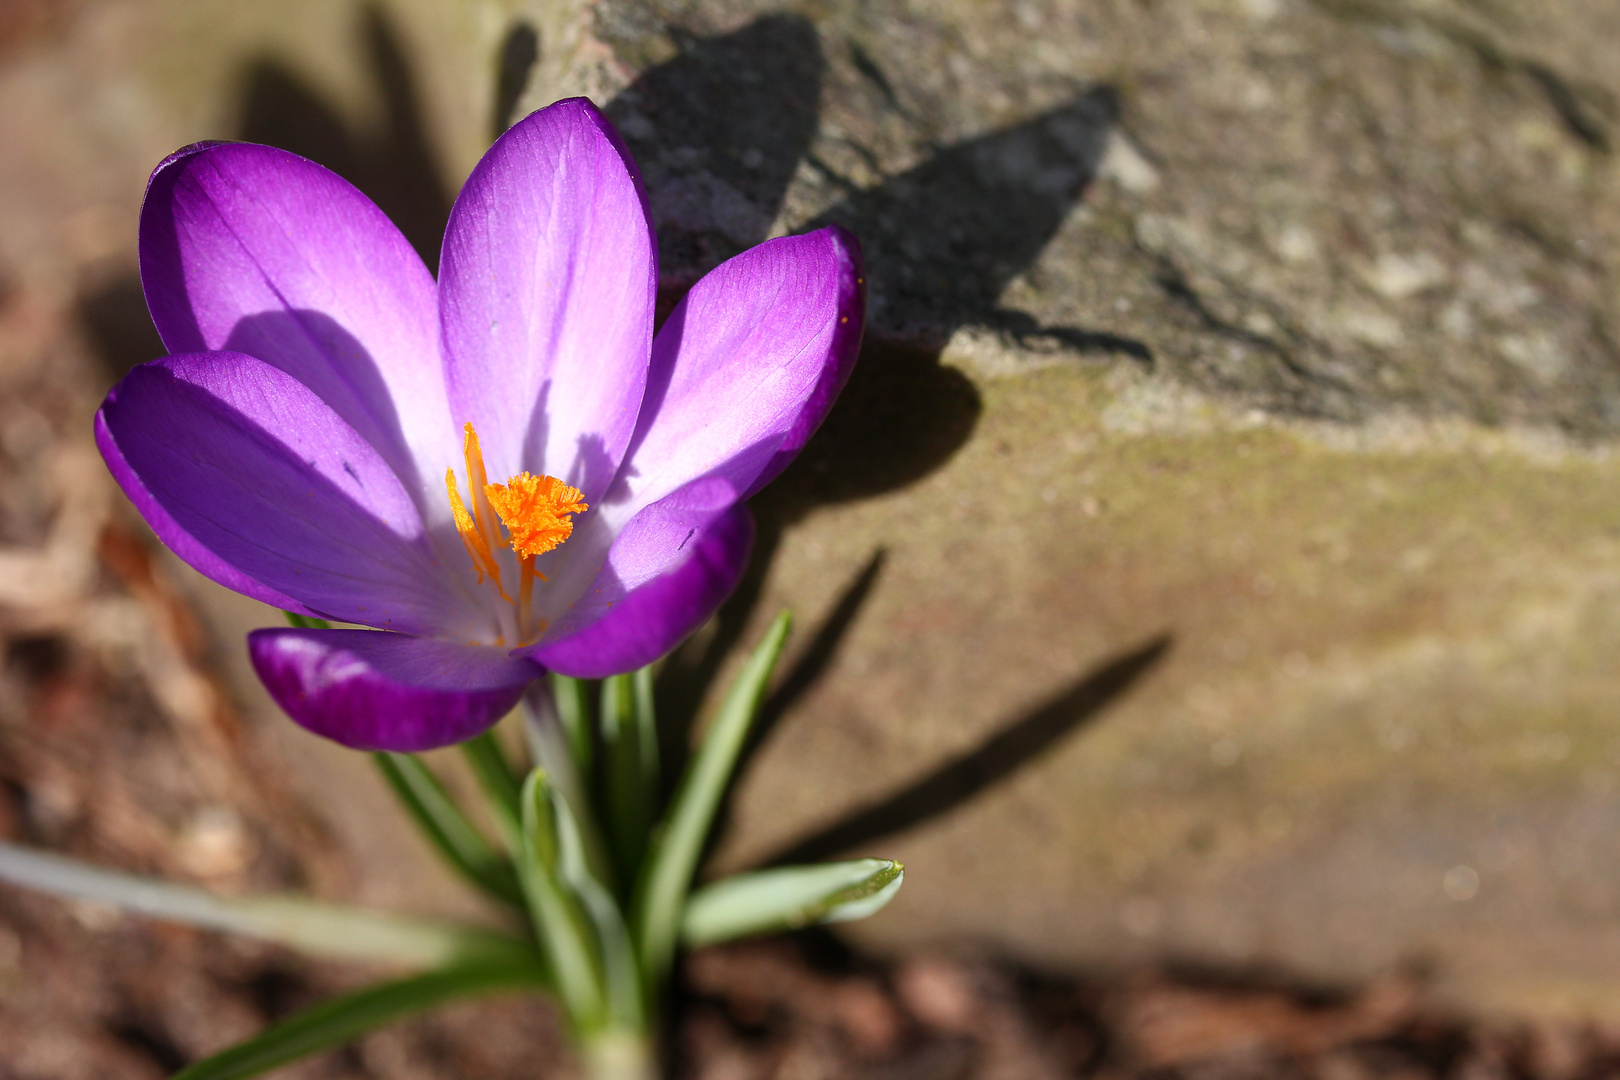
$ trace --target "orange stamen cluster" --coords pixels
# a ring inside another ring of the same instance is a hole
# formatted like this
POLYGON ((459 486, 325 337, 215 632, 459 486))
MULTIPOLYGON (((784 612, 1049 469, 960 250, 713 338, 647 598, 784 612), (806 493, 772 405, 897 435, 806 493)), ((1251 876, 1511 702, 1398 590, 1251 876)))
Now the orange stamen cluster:
POLYGON ((582 492, 551 475, 537 476, 523 471, 503 485, 486 484, 484 492, 507 529, 511 548, 522 557, 532 557, 553 549, 570 537, 574 526, 570 515, 584 512, 589 507, 582 501, 582 492))
POLYGON ((464 455, 472 510, 463 502, 453 469, 447 469, 446 484, 455 524, 482 583, 487 574, 502 597, 518 608, 519 637, 526 641, 536 636, 543 627, 531 626, 530 612, 534 578, 546 579, 534 567, 535 556, 551 550, 567 540, 573 530, 572 515, 588 510, 581 491, 557 478, 522 472, 501 485, 488 482, 479 442, 471 422, 464 427, 464 455), (510 547, 518 557, 521 574, 518 599, 514 601, 504 588, 494 548, 510 547), (497 520, 507 529, 507 538, 502 538, 495 524, 497 520))

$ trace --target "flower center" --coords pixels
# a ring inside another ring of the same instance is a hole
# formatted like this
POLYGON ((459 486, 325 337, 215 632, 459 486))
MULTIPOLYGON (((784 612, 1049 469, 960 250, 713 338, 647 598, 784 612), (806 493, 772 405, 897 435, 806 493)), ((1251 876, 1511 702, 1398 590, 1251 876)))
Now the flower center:
POLYGON ((510 547, 522 557, 529 558, 553 549, 569 537, 573 530, 572 514, 581 513, 588 509, 579 490, 550 475, 538 476, 524 472, 512 477, 505 485, 485 484, 484 491, 508 532, 510 547))
MULTIPOLYGON (((527 644, 545 630, 544 619, 534 626, 531 609, 534 578, 547 579, 533 567, 535 556, 556 548, 573 532, 572 515, 587 511, 581 491, 552 476, 520 472, 501 485, 488 482, 480 445, 472 423, 464 426, 464 453, 471 512, 461 498, 453 468, 447 469, 446 480, 449 500, 456 525, 481 584, 487 574, 504 600, 517 608, 519 644, 527 644), (515 601, 502 585, 500 565, 493 552, 496 547, 510 547, 517 556, 520 569, 519 595, 515 601), (508 532, 504 539, 496 526, 497 518, 508 532)), ((503 634, 496 644, 505 644, 503 634)))

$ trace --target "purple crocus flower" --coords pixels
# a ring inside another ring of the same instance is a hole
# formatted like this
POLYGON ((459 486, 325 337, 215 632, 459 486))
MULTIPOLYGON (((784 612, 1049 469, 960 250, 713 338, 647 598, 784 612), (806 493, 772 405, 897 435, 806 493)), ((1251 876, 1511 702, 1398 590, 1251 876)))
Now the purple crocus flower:
POLYGON ((740 576, 753 533, 743 501, 783 469, 819 424, 850 371, 863 327, 863 285, 857 244, 836 228, 767 242, 721 265, 696 284, 654 336, 655 240, 635 166, 611 125, 586 99, 567 100, 533 114, 502 135, 473 171, 449 216, 438 281, 379 209, 336 174, 291 153, 252 144, 195 144, 164 160, 150 178, 140 224, 140 271, 150 311, 170 356, 137 367, 111 391, 96 418, 96 439, 112 473, 162 541, 204 576, 287 611, 376 629, 261 629, 248 637, 254 667, 276 701, 302 726, 353 747, 418 750, 464 740, 498 720, 545 669, 588 678, 631 670, 658 658, 712 613, 740 576))

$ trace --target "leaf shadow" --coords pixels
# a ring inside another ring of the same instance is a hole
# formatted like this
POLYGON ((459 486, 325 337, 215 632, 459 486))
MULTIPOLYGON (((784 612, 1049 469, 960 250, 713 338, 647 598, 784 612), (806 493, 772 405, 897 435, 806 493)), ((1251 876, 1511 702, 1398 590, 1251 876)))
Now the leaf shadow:
MULTIPOLYGON (((740 776, 787 712, 825 675, 880 578, 888 553, 880 546, 850 580, 798 652, 791 666, 781 675, 763 702, 734 772, 740 776)), ((666 701, 689 702, 705 693, 715 672, 702 665, 683 665, 673 658, 658 672, 657 691, 661 703, 666 701)), ((689 752, 691 731, 684 725, 661 723, 660 738, 661 760, 670 763, 665 775, 667 783, 679 776, 689 752)), ((723 832, 727 810, 722 809, 715 835, 723 832)))
POLYGON ((999 727, 992 735, 897 791, 855 809, 837 821, 790 844, 761 862, 767 866, 821 861, 905 831, 930 820, 945 815, 1021 769, 1076 730, 1096 720, 1168 654, 1173 638, 1166 632, 1089 671, 1024 714, 999 727))

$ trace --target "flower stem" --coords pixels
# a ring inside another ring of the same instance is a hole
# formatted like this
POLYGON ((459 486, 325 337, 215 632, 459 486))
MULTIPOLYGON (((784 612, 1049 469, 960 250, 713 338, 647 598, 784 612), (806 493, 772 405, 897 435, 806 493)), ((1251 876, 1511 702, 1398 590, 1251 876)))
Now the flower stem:
POLYGON ((489 810, 504 844, 509 852, 515 854, 523 842, 519 804, 519 785, 494 735, 487 731, 461 744, 462 749, 487 798, 489 810))
POLYGON ((652 1043, 648 1036, 640 1032, 609 1029, 592 1034, 581 1040, 580 1049, 584 1076, 589 1080, 659 1080, 660 1072, 652 1043))

